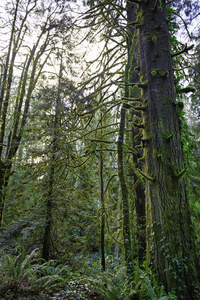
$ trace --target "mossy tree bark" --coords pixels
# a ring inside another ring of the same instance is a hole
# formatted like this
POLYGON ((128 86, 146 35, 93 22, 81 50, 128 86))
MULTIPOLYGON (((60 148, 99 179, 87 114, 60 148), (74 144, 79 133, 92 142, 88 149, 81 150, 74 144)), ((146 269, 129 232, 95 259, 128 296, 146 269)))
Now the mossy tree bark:
POLYGON ((185 171, 178 118, 175 101, 175 91, 169 41, 169 33, 167 21, 166 5, 164 0, 154 1, 140 1, 138 7, 137 16, 138 36, 138 50, 139 48, 138 58, 140 62, 140 82, 138 85, 142 91, 143 104, 148 105, 146 111, 143 112, 143 134, 142 141, 144 150, 145 164, 143 170, 139 171, 146 181, 146 201, 147 223, 147 250, 148 256, 156 272, 158 281, 163 284, 167 292, 171 292, 175 291, 178 299, 200 299, 199 284, 199 262, 197 257, 195 239, 191 222, 189 206, 186 189, 186 184, 183 176, 185 171))
MULTIPOLYGON (((130 112, 130 117, 132 122, 131 137, 132 143, 131 148, 138 150, 132 155, 134 167, 132 168, 133 178, 133 191, 135 203, 136 218, 137 226, 136 232, 137 238, 137 249, 133 250, 139 260, 141 266, 145 257, 146 246, 145 227, 146 223, 145 216, 145 200, 144 185, 138 177, 137 168, 142 168, 142 160, 143 152, 140 146, 141 141, 140 140, 141 130, 135 125, 133 125, 135 119, 141 119, 141 111, 132 108, 130 112)), ((130 64, 129 69, 128 83, 130 85, 138 81, 138 72, 136 71, 138 63, 137 58, 136 30, 135 26, 133 26, 136 20, 136 3, 127 2, 127 6, 126 8, 127 12, 128 32, 127 42, 128 56, 128 60, 130 64)), ((133 98, 140 98, 140 88, 135 88, 129 90, 129 96, 133 98)), ((138 107, 141 106, 141 102, 140 101, 134 102, 134 106, 138 107)))

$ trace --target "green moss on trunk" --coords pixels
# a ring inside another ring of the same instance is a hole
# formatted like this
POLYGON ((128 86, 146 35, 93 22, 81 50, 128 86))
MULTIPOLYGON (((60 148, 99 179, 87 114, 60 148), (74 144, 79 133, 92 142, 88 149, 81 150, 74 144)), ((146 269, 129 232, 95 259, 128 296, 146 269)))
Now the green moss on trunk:
POLYGON ((147 110, 143 112, 144 120, 145 125, 143 129, 143 140, 148 136, 152 137, 143 143, 144 149, 144 156, 145 161, 144 174, 155 174, 154 180, 150 180, 146 175, 146 184, 147 234, 147 260, 154 269, 157 276, 157 280, 164 286, 167 292, 175 292, 178 299, 199 299, 200 295, 198 270, 199 266, 194 233, 191 229, 190 209, 186 189, 186 183, 183 176, 185 172, 178 119, 175 102, 175 92, 173 80, 173 74, 169 42, 169 38, 168 25, 166 19, 166 5, 164 1, 142 1, 139 7, 139 14, 141 10, 144 19, 144 23, 139 29, 139 38, 138 42, 140 66, 141 82, 149 82, 142 90, 142 96, 148 103, 147 110), (156 43, 148 38, 149 32, 154 32, 156 38, 156 43))

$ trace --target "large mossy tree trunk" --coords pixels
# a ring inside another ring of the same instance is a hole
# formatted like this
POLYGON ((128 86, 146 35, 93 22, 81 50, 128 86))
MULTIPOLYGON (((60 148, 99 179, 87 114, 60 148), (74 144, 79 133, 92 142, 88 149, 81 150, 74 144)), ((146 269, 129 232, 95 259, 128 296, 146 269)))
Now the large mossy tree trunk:
POLYGON ((170 51, 169 34, 167 20, 166 5, 164 0, 146 1, 139 1, 137 15, 139 60, 140 62, 139 69, 140 81, 137 85, 141 88, 142 93, 143 105, 146 109, 143 114, 143 135, 142 140, 144 151, 145 164, 143 170, 139 171, 146 181, 147 245, 147 261, 151 262, 157 276, 157 280, 164 285, 166 292, 175 292, 178 299, 200 299, 199 284, 199 263, 196 251, 196 243, 190 216, 190 209, 188 201, 184 176, 185 171, 178 117, 175 100, 175 89, 173 77, 172 62, 170 51))

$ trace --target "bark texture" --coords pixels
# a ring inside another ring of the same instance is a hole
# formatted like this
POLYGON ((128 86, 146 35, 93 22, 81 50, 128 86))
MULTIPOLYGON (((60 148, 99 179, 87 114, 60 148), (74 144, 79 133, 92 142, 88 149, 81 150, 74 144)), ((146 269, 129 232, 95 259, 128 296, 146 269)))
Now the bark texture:
POLYGON ((171 292, 175 291, 178 299, 200 299, 199 286, 199 263, 197 258, 195 242, 190 216, 190 209, 187 196, 184 176, 185 170, 181 142, 181 137, 179 127, 179 123, 175 100, 175 90, 173 78, 172 60, 170 52, 168 24, 167 23, 166 5, 164 0, 151 1, 143 0, 138 4, 137 19, 137 24, 139 37, 138 42, 140 68, 139 72, 140 78, 138 85, 141 89, 142 93, 143 105, 147 105, 147 109, 143 114, 143 132, 142 143, 144 150, 145 166, 140 172, 146 181, 147 242, 147 259, 153 266, 156 272, 158 281, 163 284, 167 292, 171 292))
MULTIPOLYGON (((146 223, 145 216, 145 199, 144 186, 138 177, 137 168, 142 168, 142 164, 141 159, 143 155, 143 152, 141 148, 138 149, 140 142, 139 138, 141 129, 138 129, 137 126, 132 125, 131 132, 131 148, 137 149, 137 153, 132 153, 134 167, 133 165, 132 171, 134 175, 133 178, 133 191, 135 203, 135 207, 137 224, 137 245, 136 254, 139 260, 139 264, 142 265, 143 261, 145 258, 146 245, 145 228, 146 223)), ((128 33, 127 43, 128 53, 128 61, 130 64, 129 68, 128 85, 133 84, 138 81, 138 72, 136 71, 138 63, 137 58, 137 53, 138 51, 136 42, 136 29, 133 25, 136 20, 136 4, 127 1, 127 7, 128 33)), ((140 88, 129 89, 128 96, 134 98, 140 98, 140 88)), ((131 109, 130 116, 133 125, 135 117, 141 119, 141 111, 139 110, 131 109)), ((140 101, 134 102, 137 107, 141 105, 140 101)))

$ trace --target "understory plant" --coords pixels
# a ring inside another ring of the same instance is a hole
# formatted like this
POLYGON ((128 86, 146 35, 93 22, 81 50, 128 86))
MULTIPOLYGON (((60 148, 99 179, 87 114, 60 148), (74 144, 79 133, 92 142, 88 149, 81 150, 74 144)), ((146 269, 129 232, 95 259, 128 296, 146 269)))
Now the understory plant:
POLYGON ((0 257, 0 273, 1 291, 11 288, 16 290, 19 290, 25 286, 38 287, 44 290, 49 288, 51 289, 57 287, 65 281, 72 274, 67 266, 59 265, 54 261, 45 262, 38 258, 38 249, 34 249, 30 254, 25 254, 24 248, 22 248, 20 254, 16 257, 10 254, 7 254, 2 251, 0 257))
POLYGON ((4 296, 7 291, 15 297, 20 294, 20 291, 28 289, 36 289, 42 291, 54 291, 56 297, 68 297, 65 299, 91 299, 114 300, 174 300, 177 298, 172 294, 167 295, 157 284, 151 272, 147 275, 144 271, 135 264, 134 273, 131 278, 127 276, 126 268, 123 263, 123 259, 115 259, 112 255, 106 256, 107 270, 102 272, 100 260, 94 262, 92 267, 89 268, 84 275, 75 275, 68 266, 62 265, 53 260, 46 262, 40 259, 38 249, 33 250, 30 254, 26 254, 23 247, 20 253, 17 257, 13 255, 0 252, 0 296, 4 296))
MULTIPOLYGON (((130 279, 127 275, 126 267, 118 261, 114 267, 114 259, 112 264, 110 264, 110 255, 109 257, 109 266, 105 272, 99 269, 99 273, 95 272, 90 276, 83 279, 84 282, 88 282, 93 285, 100 296, 105 300, 142 300, 175 300, 176 296, 172 294, 166 295, 163 289, 159 287, 152 276, 152 271, 149 276, 136 264, 134 273, 130 279)), ((95 268, 98 263, 95 263, 95 268)))

